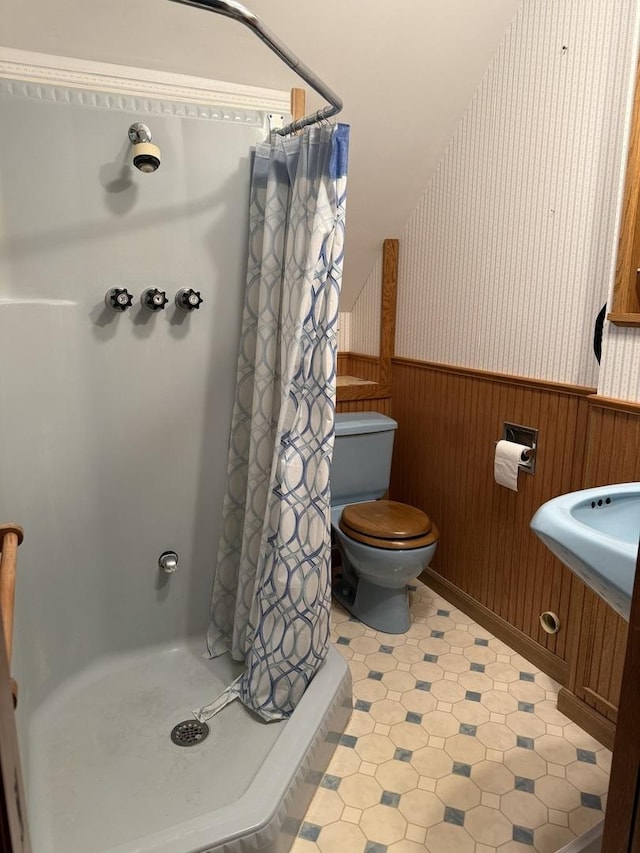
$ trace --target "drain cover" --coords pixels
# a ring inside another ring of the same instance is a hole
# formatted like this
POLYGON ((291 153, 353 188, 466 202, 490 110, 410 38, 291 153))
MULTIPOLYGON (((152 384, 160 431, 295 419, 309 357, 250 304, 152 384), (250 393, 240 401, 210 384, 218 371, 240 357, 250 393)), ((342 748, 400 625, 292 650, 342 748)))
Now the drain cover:
POLYGON ((170 736, 174 744, 184 747, 194 746, 203 741, 209 735, 209 726, 194 719, 190 719, 177 724, 172 730, 170 736))

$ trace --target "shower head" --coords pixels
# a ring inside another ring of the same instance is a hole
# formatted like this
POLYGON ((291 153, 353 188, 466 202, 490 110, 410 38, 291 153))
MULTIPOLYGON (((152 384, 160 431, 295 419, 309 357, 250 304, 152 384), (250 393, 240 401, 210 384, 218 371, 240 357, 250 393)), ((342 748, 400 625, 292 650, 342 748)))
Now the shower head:
POLYGON ((141 123, 135 123, 129 127, 128 135, 133 147, 133 165, 143 173, 151 173, 156 171, 160 165, 161 161, 161 156, 159 147, 151 143, 151 131, 147 126, 141 123))

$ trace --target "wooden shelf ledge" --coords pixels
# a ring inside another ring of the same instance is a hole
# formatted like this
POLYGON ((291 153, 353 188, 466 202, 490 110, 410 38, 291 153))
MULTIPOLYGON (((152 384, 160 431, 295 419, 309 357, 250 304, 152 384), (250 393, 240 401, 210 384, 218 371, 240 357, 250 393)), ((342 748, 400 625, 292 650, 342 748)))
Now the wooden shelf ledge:
POLYGON ((640 327, 640 313, 631 313, 611 312, 607 314, 607 320, 615 325, 629 327, 640 327))
POLYGON ((379 384, 372 380, 363 379, 355 376, 347 375, 341 375, 337 377, 337 388, 351 386, 374 385, 379 384))
POLYGON ((337 402, 343 402, 370 399, 379 399, 391 397, 391 389, 390 385, 362 379, 350 376, 339 376, 337 379, 337 402))

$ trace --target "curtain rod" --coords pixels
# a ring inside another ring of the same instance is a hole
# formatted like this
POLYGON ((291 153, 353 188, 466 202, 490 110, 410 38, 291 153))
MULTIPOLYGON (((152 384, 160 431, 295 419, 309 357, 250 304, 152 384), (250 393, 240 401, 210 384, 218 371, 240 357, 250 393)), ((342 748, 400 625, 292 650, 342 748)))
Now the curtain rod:
POLYGON ((279 135, 286 135, 336 115, 342 110, 343 104, 342 99, 334 92, 279 39, 246 7, 234 0, 172 0, 183 4, 205 9, 238 20, 250 29, 287 65, 303 79, 313 89, 327 101, 330 105, 297 120, 276 131, 279 135))

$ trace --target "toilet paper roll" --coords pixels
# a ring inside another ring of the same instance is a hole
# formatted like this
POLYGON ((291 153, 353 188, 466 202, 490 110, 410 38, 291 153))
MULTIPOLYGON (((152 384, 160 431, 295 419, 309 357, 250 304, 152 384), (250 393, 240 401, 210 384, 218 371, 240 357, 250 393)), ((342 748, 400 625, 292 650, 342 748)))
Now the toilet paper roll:
POLYGON ((517 482, 519 465, 523 458, 523 452, 531 450, 528 446, 505 440, 501 440, 496 443, 494 465, 494 476, 496 483, 511 489, 517 492, 517 482))

